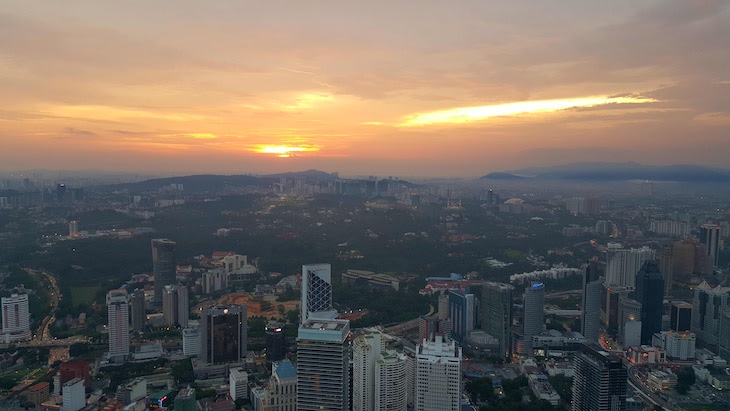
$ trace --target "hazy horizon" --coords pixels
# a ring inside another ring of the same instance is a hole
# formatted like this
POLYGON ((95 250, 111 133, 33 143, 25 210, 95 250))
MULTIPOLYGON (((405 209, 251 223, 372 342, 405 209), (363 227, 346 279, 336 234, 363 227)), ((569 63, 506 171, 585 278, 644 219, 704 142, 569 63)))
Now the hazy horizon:
POLYGON ((556 3, 521 1, 505 4, 477 1, 440 2, 292 3, 161 1, 150 3, 80 1, 72 3, 12 2, 0 12, 0 143, 0 170, 91 170, 163 175, 202 174, 263 174, 314 169, 350 176, 477 177, 492 172, 579 162, 636 162, 652 165, 689 164, 730 168, 730 73, 730 3, 717 0, 700 1, 660 0, 589 2, 573 0, 556 3))

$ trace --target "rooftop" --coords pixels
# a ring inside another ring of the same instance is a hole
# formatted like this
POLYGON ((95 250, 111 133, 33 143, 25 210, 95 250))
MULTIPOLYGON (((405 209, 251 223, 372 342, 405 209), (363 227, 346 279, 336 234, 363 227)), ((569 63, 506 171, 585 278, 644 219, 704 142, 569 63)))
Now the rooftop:
POLYGON ((274 366, 276 374, 282 379, 291 378, 296 378, 297 374, 292 364, 289 360, 283 360, 283 361, 276 363, 274 366))

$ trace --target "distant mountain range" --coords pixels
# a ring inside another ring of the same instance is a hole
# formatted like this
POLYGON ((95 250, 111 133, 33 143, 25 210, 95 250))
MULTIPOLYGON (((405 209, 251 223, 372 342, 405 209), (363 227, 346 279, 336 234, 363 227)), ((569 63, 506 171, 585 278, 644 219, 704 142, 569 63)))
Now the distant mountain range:
POLYGON ((687 182, 706 183, 730 182, 730 170, 718 169, 694 165, 679 165, 657 166, 645 165, 633 162, 625 163, 576 163, 547 167, 535 167, 503 172, 496 172, 485 175, 480 179, 503 180, 572 180, 595 181, 614 181, 637 180, 687 182))

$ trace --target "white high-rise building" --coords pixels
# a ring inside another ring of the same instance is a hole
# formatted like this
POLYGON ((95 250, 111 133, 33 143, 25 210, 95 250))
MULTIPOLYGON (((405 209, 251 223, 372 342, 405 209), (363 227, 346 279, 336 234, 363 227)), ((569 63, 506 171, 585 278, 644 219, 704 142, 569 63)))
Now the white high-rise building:
POLYGON ((626 287, 635 287, 635 277, 645 261, 656 259, 656 252, 648 247, 624 249, 617 243, 609 243, 607 251, 606 283, 610 285, 626 287))
POLYGON ((62 411, 77 411, 86 406, 84 379, 80 378, 75 378, 63 384, 62 391, 62 411))
POLYGON ((373 411, 375 398, 375 363, 380 358, 383 347, 383 338, 381 333, 377 332, 373 332, 359 336, 353 342, 353 411, 373 411))
POLYGON ((309 319, 299 327, 297 342, 297 362, 296 366, 297 382, 297 411, 313 411, 330 410, 349 411, 350 369, 349 341, 350 329, 349 320, 327 320, 309 319))
POLYGON ((163 300, 163 313, 166 324, 170 326, 178 326, 182 328, 187 327, 189 319, 189 305, 188 290, 185 286, 177 284, 178 285, 168 285, 164 287, 162 298, 163 300))
POLYGON ((302 266, 301 316, 300 320, 303 325, 313 312, 328 311, 333 310, 332 294, 331 264, 309 264, 302 266))
POLYGON ((248 373, 241 368, 230 369, 229 376, 229 387, 230 395, 233 400, 242 399, 248 399, 248 373))
POLYGON ((442 336, 437 335, 432 343, 423 339, 423 344, 416 347, 416 381, 414 406, 415 411, 460 411, 461 397, 461 369, 462 353, 461 348, 456 346, 455 342, 445 343, 442 336))
POLYGON ((1 299, 2 319, 2 342, 7 343, 15 341, 27 340, 31 338, 30 321, 28 294, 13 294, 9 297, 4 297, 1 299))
POLYGON ((200 355, 201 351, 201 336, 199 326, 194 327, 186 328, 182 330, 183 342, 183 355, 188 356, 196 356, 200 355))
POLYGON ((129 354, 129 346, 130 342, 129 331, 129 314, 128 295, 125 289, 110 290, 107 295, 108 317, 109 345, 109 358, 115 361, 124 360, 129 354))
POLYGON ((691 330, 696 336, 697 340, 704 345, 714 349, 718 347, 720 332, 720 325, 721 313, 730 308, 730 287, 717 286, 713 288, 706 282, 704 281, 694 289, 695 293, 692 306, 691 323, 691 330))
POLYGON ((405 354, 390 350, 381 353, 380 358, 375 362, 374 401, 374 411, 407 411, 407 359, 405 354))

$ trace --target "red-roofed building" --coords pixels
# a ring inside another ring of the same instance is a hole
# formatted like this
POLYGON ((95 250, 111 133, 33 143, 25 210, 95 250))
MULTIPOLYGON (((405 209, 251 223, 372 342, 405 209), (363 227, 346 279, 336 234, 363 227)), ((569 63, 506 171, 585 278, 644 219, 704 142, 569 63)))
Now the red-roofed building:
POLYGON ((212 253, 212 259, 214 260, 218 260, 222 259, 227 256, 231 255, 235 255, 235 252, 231 251, 216 251, 212 253))
POLYGON ((37 406, 49 399, 50 394, 49 389, 49 382, 41 382, 37 384, 32 386, 25 392, 23 394, 27 400, 37 406))

